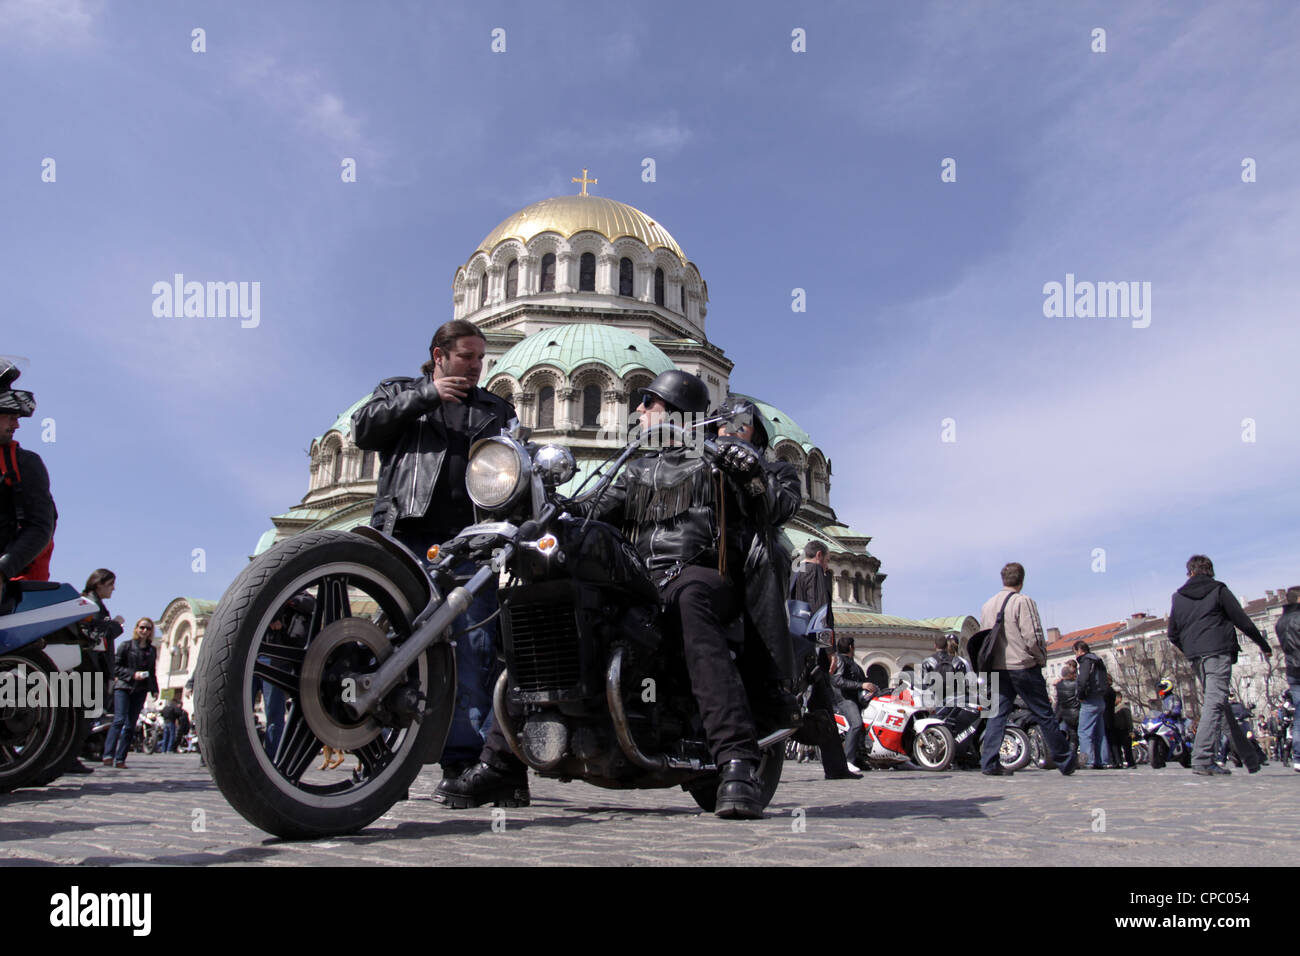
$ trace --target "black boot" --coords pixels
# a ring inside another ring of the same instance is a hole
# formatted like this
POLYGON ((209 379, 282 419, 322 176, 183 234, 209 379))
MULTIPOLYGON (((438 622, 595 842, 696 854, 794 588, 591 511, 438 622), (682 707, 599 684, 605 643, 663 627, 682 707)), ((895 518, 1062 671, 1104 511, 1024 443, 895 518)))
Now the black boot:
POLYGON ((731 760, 722 767, 717 795, 715 811, 717 816, 727 819, 762 819, 763 813, 761 794, 761 783, 757 774, 758 761, 750 760, 731 760))
POLYGON ((516 807, 527 807, 530 802, 528 783, 526 771, 503 771, 481 762, 453 779, 444 778, 435 791, 433 799, 449 808, 458 809, 477 807, 490 802, 495 806, 516 807))

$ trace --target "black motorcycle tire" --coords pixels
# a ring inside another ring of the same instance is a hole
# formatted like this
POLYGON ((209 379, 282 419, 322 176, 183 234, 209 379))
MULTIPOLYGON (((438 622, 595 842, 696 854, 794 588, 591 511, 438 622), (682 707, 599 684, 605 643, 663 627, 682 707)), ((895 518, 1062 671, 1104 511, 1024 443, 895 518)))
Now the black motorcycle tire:
POLYGON ((1184 743, 1183 748, 1177 759, 1180 765, 1184 768, 1191 768, 1191 756, 1192 758, 1190 747, 1188 744, 1184 743))
MULTIPOLYGON (((424 607, 427 590, 414 569, 376 542, 350 532, 323 531, 302 533, 269 550, 249 564, 227 590, 209 624, 197 668, 195 690, 200 750, 213 778, 228 803, 256 827, 285 839, 310 839, 349 834, 365 828, 403 798, 425 763, 438 759, 451 719, 446 701, 454 697, 456 676, 452 647, 436 642, 417 659, 421 693, 427 695, 430 710, 436 713, 399 731, 401 744, 371 782, 319 786, 309 792, 282 775, 271 764, 260 741, 253 705, 252 651, 262 646, 259 626, 268 621, 303 584, 336 575, 374 587, 394 609, 388 620, 402 615, 401 632, 424 607)), ((321 744, 301 717, 301 754, 318 752, 321 744)))
POLYGON ((1168 755, 1168 746, 1163 739, 1156 737, 1151 741, 1151 765, 1153 769, 1157 770, 1161 769, 1165 766, 1168 755))
MULTIPOLYGON (((761 784, 761 806, 765 809, 774 797, 780 782, 785 756, 784 746, 770 748, 764 752, 758 771, 761 784)), ((713 813, 716 809, 718 778, 716 774, 689 785, 686 789, 699 807, 707 813, 713 813)))
POLYGON ((999 754, 999 764, 1003 770, 1013 772, 1021 769, 1029 763, 1032 757, 1030 740, 1027 734, 1019 728, 1007 726, 1004 732, 1003 744, 999 754), (1008 737, 1012 741, 1013 751, 1010 759, 1004 759, 1008 746, 1008 737))
MULTIPOLYGON (((21 707, 0 707, 0 783, 0 794, 22 787, 37 785, 50 766, 51 757, 65 747, 76 730, 76 711, 69 707, 57 708, 34 708, 21 707)), ((22 666, 42 672, 47 680, 59 670, 42 651, 24 649, 0 654, 0 671, 22 666)))
POLYGON ((82 716, 80 712, 74 708, 71 712, 71 719, 67 720, 67 732, 58 745, 52 751, 45 768, 34 782, 35 787, 47 785, 65 774, 69 765, 77 760, 93 727, 93 720, 82 716))

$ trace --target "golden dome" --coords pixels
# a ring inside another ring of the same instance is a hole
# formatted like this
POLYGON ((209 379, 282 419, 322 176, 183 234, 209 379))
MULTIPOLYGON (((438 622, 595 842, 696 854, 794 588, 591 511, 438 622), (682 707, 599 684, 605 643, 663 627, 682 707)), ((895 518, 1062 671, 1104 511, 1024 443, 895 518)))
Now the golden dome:
POLYGON ((666 248, 685 262, 686 258, 680 247, 667 230, 640 210, 620 202, 600 196, 567 195, 547 199, 531 204, 505 219, 479 244, 478 251, 489 252, 504 240, 513 238, 525 243, 545 232, 555 232, 567 239, 582 231, 594 231, 612 241, 624 236, 636 238, 652 249, 666 248))

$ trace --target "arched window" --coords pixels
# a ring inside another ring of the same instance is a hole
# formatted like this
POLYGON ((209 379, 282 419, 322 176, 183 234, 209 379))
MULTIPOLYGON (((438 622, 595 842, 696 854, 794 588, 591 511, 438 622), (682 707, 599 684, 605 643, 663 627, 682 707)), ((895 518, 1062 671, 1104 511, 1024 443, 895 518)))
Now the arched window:
POLYGON ((866 671, 867 680, 872 683, 881 688, 886 688, 890 686, 889 671, 882 665, 878 663, 870 666, 866 671))
POLYGON ((594 253, 583 253, 580 260, 579 291, 595 291, 596 259, 594 253))
POLYGON ((862 603, 862 577, 859 573, 853 577, 852 584, 852 599, 853 603, 862 603))
POLYGON ((542 258, 541 265, 540 292, 555 292, 556 256, 552 253, 547 253, 542 258))
POLYGON ((342 448, 340 447, 335 449, 333 453, 332 470, 332 482, 337 485, 340 480, 343 461, 343 457, 342 448))
POLYGON ((663 268, 656 268, 654 276, 654 300, 656 305, 665 306, 665 278, 663 268))
POLYGON ((555 389, 549 385, 540 389, 538 401, 538 429, 549 429, 554 428, 555 398, 555 389))
POLYGON ((687 310, 686 303, 687 297, 685 283, 680 287, 680 310, 681 314, 685 315, 687 310))
POLYGON ((181 650, 182 655, 181 666, 181 672, 188 672, 190 661, 190 647, 189 636, 187 632, 181 650))
POLYGON ((620 259, 619 268, 619 295, 629 297, 634 296, 634 289, 633 280, 634 270, 632 261, 629 258, 625 257, 620 259))
POLYGON ((373 451, 364 451, 362 458, 361 473, 360 477, 364 480, 373 477, 372 472, 374 468, 376 455, 373 451))
POLYGON ((488 290, 488 275, 486 271, 479 276, 479 308, 486 306, 488 290))
POLYGON ((598 427, 601 407, 601 388, 597 385, 591 384, 583 387, 582 398, 582 428, 598 427))
POLYGON ((505 298, 509 300, 516 297, 518 281, 518 260, 512 260, 507 267, 506 274, 506 283, 505 298))

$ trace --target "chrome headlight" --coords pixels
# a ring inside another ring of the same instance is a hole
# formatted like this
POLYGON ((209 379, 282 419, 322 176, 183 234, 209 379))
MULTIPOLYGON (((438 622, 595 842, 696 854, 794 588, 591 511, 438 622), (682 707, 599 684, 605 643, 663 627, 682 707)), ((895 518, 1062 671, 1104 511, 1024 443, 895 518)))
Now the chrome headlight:
POLYGON ((490 511, 500 511, 514 504, 528 487, 531 471, 528 455, 520 445, 505 436, 495 436, 478 441, 471 449, 466 474, 466 487, 468 495, 477 507, 490 511))
POLYGON ((576 472, 576 464, 574 456, 568 448, 561 445, 549 444, 540 448, 533 457, 533 466, 545 486, 553 488, 570 480, 576 472))

